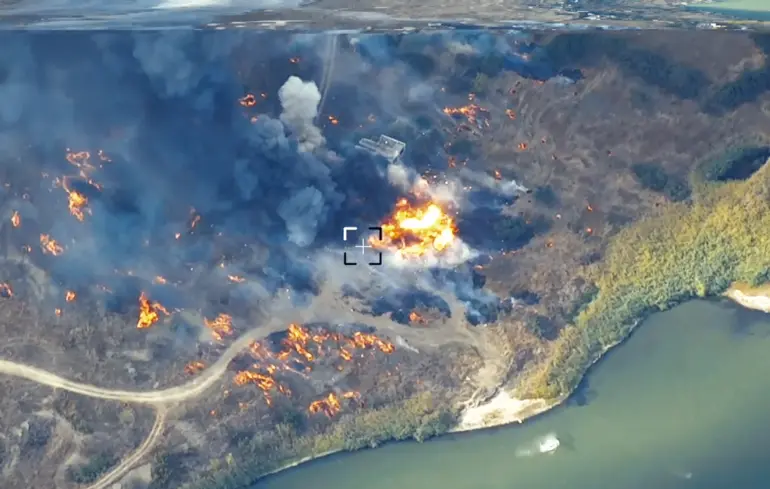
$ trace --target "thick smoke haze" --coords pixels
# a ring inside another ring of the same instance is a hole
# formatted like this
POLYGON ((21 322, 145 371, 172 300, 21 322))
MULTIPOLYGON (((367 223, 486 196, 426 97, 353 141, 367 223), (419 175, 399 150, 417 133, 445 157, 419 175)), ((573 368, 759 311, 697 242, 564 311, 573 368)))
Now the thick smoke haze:
MULTIPOLYGON (((400 59, 392 37, 377 36, 342 39, 336 61, 326 58, 337 43, 320 36, 257 33, 245 31, 169 31, 133 33, 0 33, 0 159, 4 228, 13 212, 19 212, 23 226, 6 235, 3 253, 51 276, 52 290, 35 273, 37 295, 58 294, 62 288, 95 291, 99 286, 113 291, 112 302, 135 305, 139 290, 148 290, 177 307, 207 307, 196 302, 238 301, 256 306, 267 305, 276 292, 288 290, 299 305, 324 282, 353 289, 446 286, 444 280, 387 267, 375 272, 341 266, 341 227, 376 225, 391 212, 397 200, 422 180, 407 151, 406 162, 394 165, 355 148, 358 137, 377 137, 401 119, 411 124, 409 86, 422 86, 418 110, 434 114, 438 108, 430 96, 440 83, 400 59), (69 213, 66 188, 89 198, 82 223, 69 213), (40 253, 39 235, 49 235, 64 247, 60 256, 40 253), (326 122, 330 113, 362 124, 337 127, 326 122), (249 280, 237 289, 222 288, 234 274, 249 280), (158 275, 181 287, 152 283, 158 275), (66 158, 79 151, 88 151, 91 158, 66 158), (382 85, 398 84, 386 98, 382 85), (238 103, 249 93, 255 98, 252 104, 238 103), (323 114, 318 112, 322 97, 328 91, 323 114), (18 250, 28 247, 34 251, 22 258, 18 250)), ((467 180, 510 196, 524 188, 515 182, 503 183, 470 172, 442 186, 431 183, 428 189, 434 199, 463 205, 469 201, 459 187, 467 180)), ((407 50, 434 49, 446 40, 444 35, 415 39, 407 50)), ((457 273, 450 288, 471 297, 470 274, 457 273)), ((475 39, 455 39, 476 49, 499 49, 498 42, 475 39)), ((461 264, 479 253, 467 247, 460 249, 450 265, 461 264)), ((443 152, 431 157, 445 165, 443 152)))

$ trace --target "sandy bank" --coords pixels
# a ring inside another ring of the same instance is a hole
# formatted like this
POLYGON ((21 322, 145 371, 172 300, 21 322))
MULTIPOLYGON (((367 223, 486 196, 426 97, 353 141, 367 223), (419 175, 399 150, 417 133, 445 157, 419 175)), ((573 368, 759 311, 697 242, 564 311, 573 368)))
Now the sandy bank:
POLYGON ((758 287, 751 287, 745 284, 739 283, 735 283, 723 294, 727 297, 744 307, 765 312, 770 314, 770 285, 765 285, 758 287))
POLYGON ((462 414, 458 423, 450 432, 462 432, 504 425, 516 422, 520 423, 529 418, 553 408, 558 403, 541 399, 519 399, 502 389, 500 392, 483 404, 466 409, 462 414))

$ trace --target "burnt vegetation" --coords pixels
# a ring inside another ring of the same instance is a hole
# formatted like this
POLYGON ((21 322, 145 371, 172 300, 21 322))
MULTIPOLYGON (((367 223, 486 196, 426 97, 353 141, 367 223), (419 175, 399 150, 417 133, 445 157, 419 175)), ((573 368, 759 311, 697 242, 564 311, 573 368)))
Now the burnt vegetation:
POLYGON ((687 181, 668 174, 661 164, 653 163, 635 163, 631 168, 635 177, 644 188, 661 193, 667 197, 670 201, 677 202, 687 200, 692 193, 687 181))
MULTIPOLYGON (((89 249, 77 255, 78 234, 56 226, 62 215, 24 213, 20 227, 2 227, 2 252, 11 264, 0 269, 2 307, 3 358, 39 367, 79 381, 118 388, 148 390, 183 384, 206 370, 240 334, 266 319, 255 311, 279 294, 291 296, 284 309, 299 310, 324 292, 322 282, 302 256, 339 242, 339 229, 355 214, 363 225, 386 217, 404 191, 383 182, 384 161, 350 149, 360 136, 375 137, 384 132, 407 141, 406 162, 424 177, 462 179, 462 168, 485 177, 453 213, 457 235, 479 255, 463 265, 426 271, 423 278, 446 289, 351 287, 323 306, 330 322, 274 325, 229 364, 223 377, 206 395, 181 404, 151 455, 151 488, 239 488, 290 462, 335 451, 374 447, 392 440, 424 440, 443 433, 457 422, 457 405, 477 389, 519 388, 518 393, 557 399, 574 389, 586 367, 607 347, 622 339, 641 317, 692 297, 720 293, 732 280, 765 281, 770 273, 765 228, 768 119, 757 105, 767 101, 767 67, 751 65, 735 77, 730 71, 736 57, 750 60, 754 46, 767 53, 767 37, 729 33, 654 33, 583 32, 535 34, 526 39, 503 41, 487 33, 471 33, 450 49, 446 37, 373 36, 340 40, 341 64, 364 58, 370 67, 329 89, 319 124, 340 160, 328 166, 300 166, 313 158, 279 137, 259 139, 279 125, 259 121, 282 110, 276 92, 290 74, 316 79, 324 68, 324 58, 307 45, 255 63, 251 49, 229 53, 238 67, 238 88, 217 86, 227 62, 201 77, 201 85, 218 89, 192 95, 146 73, 131 75, 154 96, 147 117, 155 121, 141 133, 154 143, 137 150, 146 161, 169 160, 174 164, 135 176, 118 156, 106 182, 142 180, 134 191, 163 177, 169 181, 147 193, 95 188, 86 178, 59 194, 64 217, 85 216, 79 230, 103 218, 97 205, 89 215, 77 195, 118 215, 127 226, 105 225, 100 273, 77 275, 100 256, 89 249), (310 214, 323 207, 330 217, 312 246, 290 245, 282 217, 290 209, 310 214), (217 180, 217 169, 262 153, 261 166, 286 172, 217 180), (180 188, 199 201, 174 203, 178 227, 153 226, 167 218, 152 203, 180 188), (272 206, 297 189, 320 188, 339 206, 330 211, 321 200, 272 206), (65 235, 61 257, 37 239, 52 229, 65 235), (484 365, 512 365, 477 385, 469 383, 484 365), (498 349, 480 353, 465 343, 469 334, 481 335, 498 349), (253 106, 232 115, 244 86, 253 91, 253 106), (200 154, 211 156, 199 175, 181 171, 200 154), (249 137, 218 154, 230 134, 239 130, 249 137), (170 148, 148 136, 155 132, 188 146, 170 148), (207 202, 211 195, 242 195, 232 202, 207 202), (154 264, 164 276, 139 258, 163 250, 154 264), (54 301, 40 276, 54 277, 54 301), (175 288, 186 279, 200 295, 175 288), (532 192, 511 191, 513 177, 532 192), (36 245, 20 260, 19 248, 36 245), (465 314, 453 314, 456 299, 465 314)), ((0 456, 4 464, 16 443, 27 460, 40 460, 62 431, 83 442, 80 461, 65 471, 72 484, 94 483, 139 445, 153 423, 150 411, 129 404, 103 402, 59 390, 44 404, 45 389, 32 389, 29 400, 7 395, 3 425, 8 431, 28 422, 20 440, 2 440, 0 456), (27 415, 49 410, 56 421, 27 415), (105 433, 120 441, 110 450, 105 433)), ((26 208, 24 195, 41 186, 37 167, 6 164, 2 176, 14 186, 3 197, 7 208, 26 208)), ((44 487, 53 472, 23 470, 7 480, 21 487, 44 487)), ((89 122, 95 132, 120 141, 131 125, 108 128, 89 122)), ((30 198, 41 208, 48 203, 43 192, 30 198)), ((275 45, 294 45, 282 34, 276 34, 275 45)))

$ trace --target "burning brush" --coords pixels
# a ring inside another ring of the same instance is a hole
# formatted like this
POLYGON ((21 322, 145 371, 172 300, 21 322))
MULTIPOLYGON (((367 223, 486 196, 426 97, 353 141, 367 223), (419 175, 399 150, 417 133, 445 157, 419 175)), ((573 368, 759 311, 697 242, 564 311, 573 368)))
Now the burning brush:
POLYGON ((139 299, 139 304, 140 308, 139 317, 137 324, 137 329, 145 329, 150 327, 160 320, 160 313, 167 316, 170 315, 169 311, 159 303, 150 301, 144 292, 142 292, 139 299))

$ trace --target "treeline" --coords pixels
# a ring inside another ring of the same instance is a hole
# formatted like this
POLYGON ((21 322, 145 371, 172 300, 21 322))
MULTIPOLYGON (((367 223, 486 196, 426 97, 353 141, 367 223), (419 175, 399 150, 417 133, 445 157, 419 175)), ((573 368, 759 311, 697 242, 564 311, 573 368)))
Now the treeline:
POLYGON ((553 399, 565 396, 575 388, 590 364, 608 348, 625 338, 637 322, 652 312, 664 310, 688 299, 719 294, 737 280, 757 285, 770 279, 770 165, 765 164, 747 180, 718 184, 701 182, 692 203, 670 203, 659 215, 645 219, 619 233, 611 242, 604 260, 586 269, 586 276, 596 284, 599 292, 575 319, 574 324, 565 329, 556 344, 556 350, 552 358, 527 386, 528 396, 553 399))
MULTIPOLYGON (((456 422, 455 414, 447 408, 437 405, 431 395, 426 393, 405 401, 400 404, 373 410, 344 415, 323 433, 308 435, 301 434, 290 424, 279 424, 272 432, 258 434, 249 439, 242 440, 224 460, 213 461, 207 470, 194 481, 183 485, 181 489, 233 489, 246 487, 261 477, 297 461, 339 451, 350 451, 377 446, 386 442, 412 439, 422 441, 448 431, 456 422)), ((162 461, 153 469, 159 473, 169 473, 170 469, 162 466, 162 461)))

